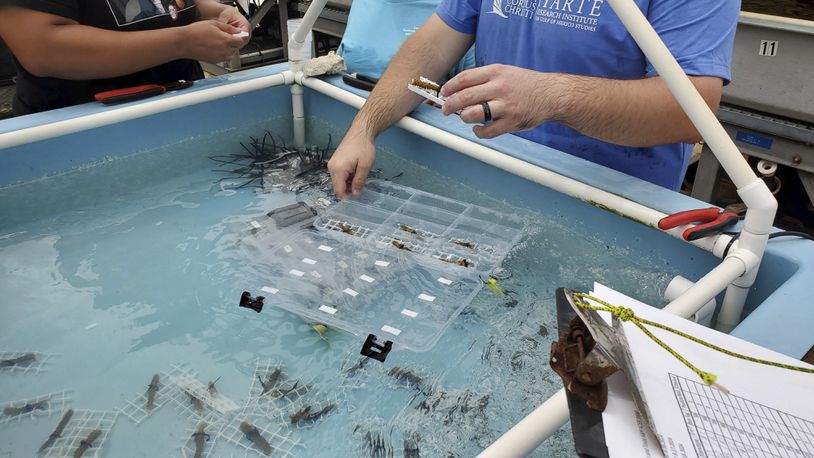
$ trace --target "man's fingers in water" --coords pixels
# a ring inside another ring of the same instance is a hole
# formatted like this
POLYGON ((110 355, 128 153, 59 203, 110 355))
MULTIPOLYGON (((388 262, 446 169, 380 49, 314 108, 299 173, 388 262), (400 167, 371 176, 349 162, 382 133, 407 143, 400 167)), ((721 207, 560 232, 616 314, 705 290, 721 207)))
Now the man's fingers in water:
POLYGON ((372 168, 372 164, 365 162, 360 161, 357 165, 355 173, 354 173, 351 187, 353 195, 359 195, 363 188, 367 177, 371 168, 372 168))
POLYGON ((482 84, 490 80, 494 75, 497 69, 495 65, 490 65, 466 70, 458 74, 442 86, 440 90, 440 95, 446 97, 457 92, 469 87, 482 84))
POLYGON ((341 199, 346 197, 348 191, 348 187, 350 176, 351 175, 347 168, 342 167, 341 169, 331 170, 331 177, 335 194, 336 194, 336 197, 341 199))

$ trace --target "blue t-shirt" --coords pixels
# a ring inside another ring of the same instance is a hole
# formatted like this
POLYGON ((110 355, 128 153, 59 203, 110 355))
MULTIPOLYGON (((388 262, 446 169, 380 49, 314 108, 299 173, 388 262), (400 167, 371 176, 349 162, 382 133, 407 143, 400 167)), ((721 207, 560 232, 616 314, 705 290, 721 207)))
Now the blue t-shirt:
MULTIPOLYGON (((444 0, 436 11, 440 18, 457 31, 476 35, 475 52, 477 66, 500 63, 546 72, 557 72, 617 79, 637 79, 657 74, 606 0, 444 0)), ((688 75, 721 77, 726 85, 730 78, 730 63, 734 37, 740 6, 740 0, 635 0, 688 75)), ((673 144, 647 148, 625 147, 608 143, 583 135, 564 125, 547 121, 535 129, 515 134, 528 139, 674 190, 679 189, 691 155, 692 145, 673 144)))

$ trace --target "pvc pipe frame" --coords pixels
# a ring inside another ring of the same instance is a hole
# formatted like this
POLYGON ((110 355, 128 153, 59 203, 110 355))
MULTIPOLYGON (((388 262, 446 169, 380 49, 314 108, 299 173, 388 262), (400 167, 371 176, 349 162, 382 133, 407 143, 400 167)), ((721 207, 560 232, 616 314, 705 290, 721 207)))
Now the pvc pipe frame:
MULTIPOLYGON (((768 233, 773 222, 777 207, 777 202, 763 181, 758 178, 744 159, 734 143, 639 8, 632 0, 607 0, 610 5, 649 60, 717 158, 738 189, 739 194, 748 208, 738 247, 753 254, 754 258, 748 257, 743 277, 738 279, 733 287, 727 287, 727 295, 724 299, 716 328, 727 333, 739 323, 748 290, 753 283, 768 240, 768 233)), ((704 286, 697 284, 687 292, 690 297, 694 297, 693 290, 704 286)), ((682 296, 680 306, 685 307, 686 301, 682 296)))
MULTIPOLYGON (((327 0, 313 0, 303 17, 301 22, 298 28, 288 41, 288 49, 289 69, 296 74, 302 70, 303 48, 306 37, 310 34, 316 21, 327 3, 327 0)), ((294 83, 291 87, 293 119, 294 147, 301 148, 305 146, 305 127, 303 95, 303 89, 301 85, 294 83)))
POLYGON ((291 84, 294 79, 293 72, 285 71, 281 73, 258 78, 204 89, 191 92, 179 93, 172 96, 142 103, 122 107, 112 110, 95 113, 79 117, 4 133, 0 133, 0 150, 47 139, 126 121, 184 107, 280 85, 291 84))

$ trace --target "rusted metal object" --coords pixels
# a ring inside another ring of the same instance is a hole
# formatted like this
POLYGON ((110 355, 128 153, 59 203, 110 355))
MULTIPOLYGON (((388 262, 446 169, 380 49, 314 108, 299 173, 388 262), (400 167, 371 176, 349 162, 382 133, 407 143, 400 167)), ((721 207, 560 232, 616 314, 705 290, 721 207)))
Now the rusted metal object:
POLYGON ((571 322, 567 331, 560 333, 559 340, 552 343, 551 352, 550 366, 562 379, 565 387, 570 393, 584 400, 589 408, 600 412, 604 410, 607 404, 607 387, 606 378, 618 370, 599 350, 594 339, 580 318, 576 317, 571 322))

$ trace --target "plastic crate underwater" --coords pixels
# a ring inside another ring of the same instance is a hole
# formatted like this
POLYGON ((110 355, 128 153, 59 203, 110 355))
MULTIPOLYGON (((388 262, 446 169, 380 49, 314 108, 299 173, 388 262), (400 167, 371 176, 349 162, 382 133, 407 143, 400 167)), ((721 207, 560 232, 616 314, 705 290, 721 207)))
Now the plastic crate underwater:
POLYGON ((266 280, 257 289, 266 299, 266 304, 277 306, 314 321, 362 336, 374 334, 399 346, 416 351, 430 350, 449 324, 470 302, 483 285, 482 277, 497 268, 525 231, 524 222, 518 217, 386 182, 371 180, 360 198, 338 202, 316 218, 312 228, 300 230, 281 242, 277 234, 254 222, 256 230, 241 242, 253 253, 254 268, 266 280))

